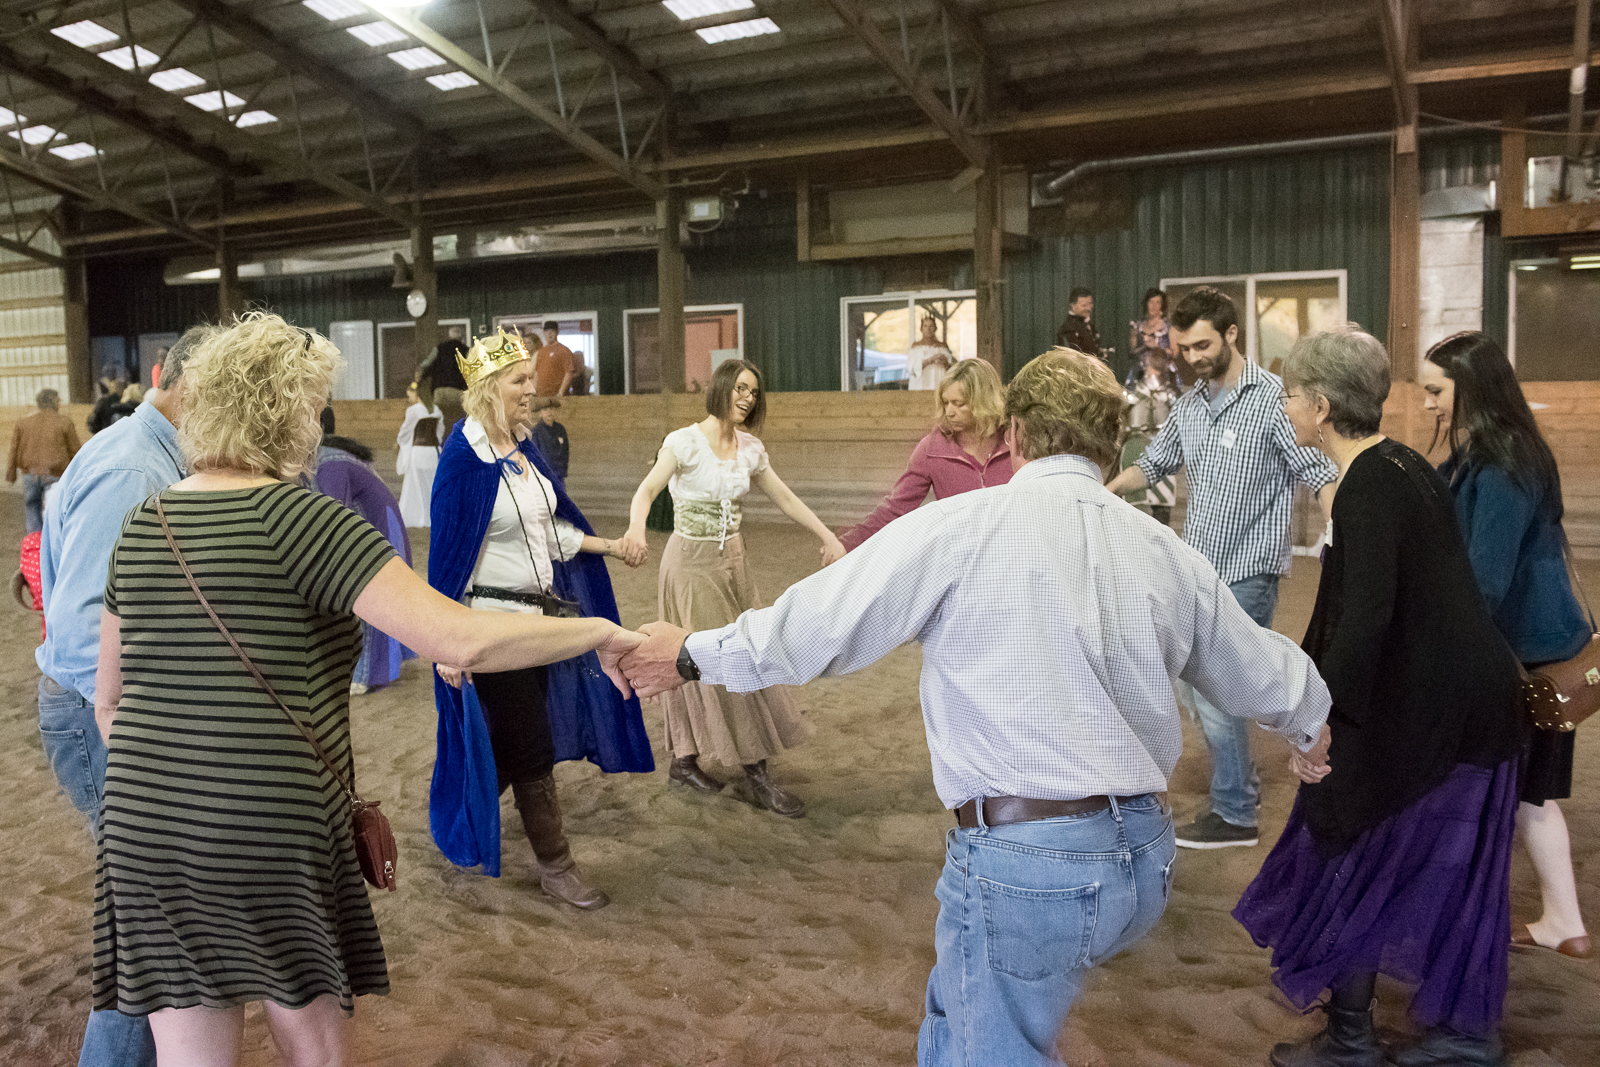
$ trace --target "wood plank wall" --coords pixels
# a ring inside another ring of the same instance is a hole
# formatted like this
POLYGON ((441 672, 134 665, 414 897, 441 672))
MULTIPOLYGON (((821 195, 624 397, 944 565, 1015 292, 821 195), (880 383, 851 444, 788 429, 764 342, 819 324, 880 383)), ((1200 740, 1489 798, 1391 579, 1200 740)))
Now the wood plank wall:
MULTIPOLYGON (((933 425, 933 402, 929 393, 769 393, 767 423, 762 436, 777 472, 821 518, 836 528, 854 523, 869 511, 900 475, 915 443, 933 425)), ((665 396, 603 396, 565 399, 558 415, 572 438, 569 489, 577 502, 607 532, 616 528, 666 433, 704 416, 703 396, 690 394, 665 396)), ((1578 556, 1600 559, 1600 382, 1525 383, 1524 392, 1536 407, 1536 416, 1562 471, 1568 532, 1578 556)), ((334 404, 339 432, 373 447, 377 471, 398 491, 395 435, 403 418, 405 400, 341 401, 334 404)), ((1424 452, 1433 433, 1433 420, 1422 408, 1420 386, 1397 382, 1385 407, 1383 432, 1424 452)), ((0 407, 0 441, 8 447, 14 422, 34 409, 27 407, 0 407)), ((782 519, 774 506, 759 492, 752 497, 746 513, 756 521, 782 519)), ((82 431, 90 407, 70 404, 63 408, 82 431)))

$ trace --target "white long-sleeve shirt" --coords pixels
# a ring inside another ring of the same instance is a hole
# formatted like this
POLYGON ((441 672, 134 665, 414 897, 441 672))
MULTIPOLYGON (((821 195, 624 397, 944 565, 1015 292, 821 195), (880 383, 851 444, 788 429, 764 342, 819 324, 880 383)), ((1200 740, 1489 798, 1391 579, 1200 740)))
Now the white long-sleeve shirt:
POLYGON ((1206 560, 1165 527, 1105 490, 1099 468, 1083 457, 1063 455, 1031 461, 1007 483, 934 502, 898 519, 845 558, 789 588, 770 608, 748 611, 723 629, 692 634, 686 643, 704 681, 741 692, 859 670, 911 638, 924 646, 920 694, 936 789, 950 809, 980 795, 1064 799, 1163 791, 1181 752, 1181 727, 1172 682, 1181 676, 1219 707, 1258 721, 1307 749, 1326 720, 1330 696, 1309 658, 1286 637, 1256 626, 1206 560))

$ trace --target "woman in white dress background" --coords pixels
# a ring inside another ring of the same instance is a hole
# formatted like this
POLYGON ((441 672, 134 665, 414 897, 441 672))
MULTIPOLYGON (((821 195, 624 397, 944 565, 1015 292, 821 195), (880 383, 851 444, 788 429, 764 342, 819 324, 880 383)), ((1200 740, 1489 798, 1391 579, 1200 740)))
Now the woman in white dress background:
POLYGON ((442 424, 442 413, 438 407, 429 408, 421 402, 415 385, 407 388, 407 398, 410 402, 397 437, 398 450, 396 473, 402 477, 402 489, 399 499, 402 520, 407 527, 429 527, 432 486, 439 459, 442 424))
MULTIPOLYGON (((844 556, 843 544, 773 471, 761 442, 756 436, 766 411, 758 368, 739 359, 719 364, 706 395, 708 418, 667 435, 653 468, 633 496, 623 551, 632 559, 646 553, 645 523, 653 501, 663 488, 670 489, 674 510, 674 531, 663 554, 658 585, 661 618, 691 631, 717 628, 733 621, 744 610, 763 606, 745 559, 741 534, 741 500, 753 485, 766 493, 786 516, 817 535, 821 543, 821 561, 824 566, 844 556)), ((774 784, 768 776, 767 758, 802 741, 810 730, 783 686, 741 695, 695 681, 661 696, 671 761, 669 780, 708 794, 719 793, 726 784, 702 771, 697 760, 703 756, 725 766, 742 766, 754 803, 777 814, 797 819, 805 814, 804 801, 774 784)))

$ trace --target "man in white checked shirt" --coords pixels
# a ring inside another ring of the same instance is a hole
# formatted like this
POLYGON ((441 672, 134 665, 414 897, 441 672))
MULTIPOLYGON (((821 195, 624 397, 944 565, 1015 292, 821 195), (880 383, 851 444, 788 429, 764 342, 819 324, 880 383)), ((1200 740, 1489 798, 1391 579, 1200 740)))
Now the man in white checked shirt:
MULTIPOLYGON (((1329 514, 1337 469, 1318 449, 1299 447, 1283 409, 1282 380, 1246 360, 1238 351, 1237 310, 1228 296, 1207 286, 1185 295, 1171 315, 1171 337, 1179 355, 1194 369, 1200 381, 1173 405, 1169 418, 1137 462, 1113 479, 1107 488, 1118 493, 1142 489, 1185 467, 1189 492, 1183 539, 1204 555, 1251 618, 1264 628, 1272 625, 1281 574, 1289 570, 1292 493, 1297 479, 1322 492, 1324 511, 1329 514)), ((1176 831, 1179 846, 1204 849, 1257 845, 1260 784, 1250 749, 1250 730, 1234 711, 1195 692, 1194 704, 1212 755, 1210 809, 1176 831)))
POLYGON ((787 590, 770 608, 746 612, 726 628, 690 634, 662 622, 644 627, 652 638, 621 663, 640 695, 653 695, 693 678, 740 692, 858 670, 912 638, 923 644, 921 700, 937 792, 957 816, 938 886, 937 961, 929 980, 918 1054, 923 1067, 1053 1064, 1055 1040, 1088 967, 1135 942, 1164 911, 1175 849, 1165 790, 1182 745, 1173 681, 1180 676, 1217 701, 1310 749, 1328 712, 1329 694, 1308 658, 1286 638, 1254 625, 1204 558, 1158 522, 1105 491, 1100 466, 1113 462, 1122 403, 1120 386, 1102 362, 1065 349, 1035 359, 1016 376, 1007 393, 1008 439, 1018 471, 1009 484, 936 501, 894 521, 893 530, 787 590))

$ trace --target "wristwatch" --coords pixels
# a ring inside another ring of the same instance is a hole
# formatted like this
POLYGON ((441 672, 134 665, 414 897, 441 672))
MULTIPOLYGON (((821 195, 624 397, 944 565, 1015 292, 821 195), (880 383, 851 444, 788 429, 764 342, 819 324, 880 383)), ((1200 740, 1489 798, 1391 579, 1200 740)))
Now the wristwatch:
POLYGON ((677 671, 685 681, 699 681, 702 673, 693 661, 686 644, 680 650, 676 662, 677 671))

